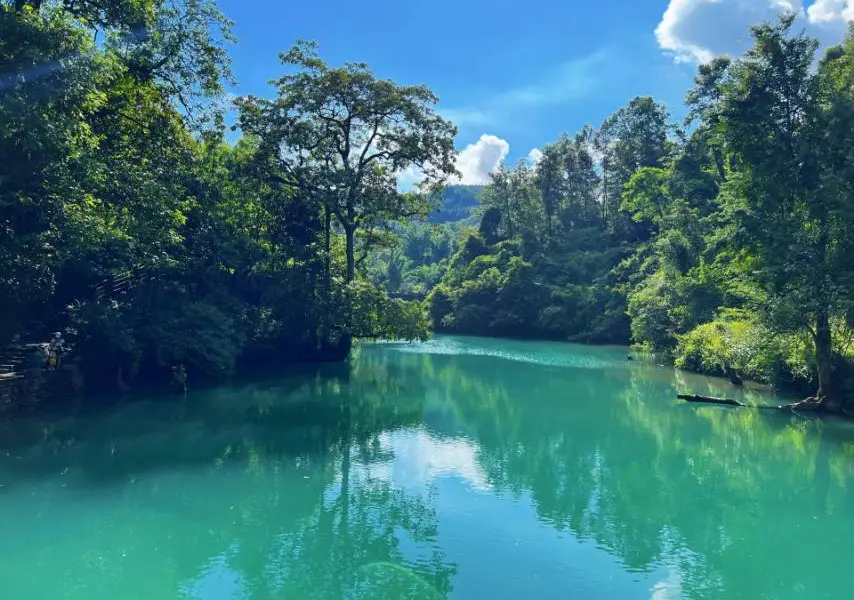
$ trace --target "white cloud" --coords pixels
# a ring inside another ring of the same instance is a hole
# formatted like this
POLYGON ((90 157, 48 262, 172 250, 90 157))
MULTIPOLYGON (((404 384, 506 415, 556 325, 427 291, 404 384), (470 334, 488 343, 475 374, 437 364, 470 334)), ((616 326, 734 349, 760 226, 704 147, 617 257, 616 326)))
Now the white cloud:
POLYGON ((391 482, 400 487, 415 489, 430 485, 443 478, 452 478, 464 482, 475 491, 488 492, 492 488, 487 475, 478 458, 478 450, 475 445, 463 439, 439 439, 422 430, 408 431, 381 434, 379 440, 381 447, 396 457, 394 461, 355 466, 356 468, 375 478, 391 482))
POLYGON ((816 24, 834 24, 845 21, 854 20, 854 0, 816 0, 807 10, 807 14, 810 22, 816 24))
POLYGON ((543 157, 543 153, 539 148, 534 148, 529 151, 527 157, 528 161, 534 165, 537 165, 543 157))
POLYGON ((817 37, 824 43, 837 43, 841 40, 845 25, 845 20, 854 18, 854 0, 815 0, 806 9, 803 0, 670 0, 655 33, 659 46, 664 50, 673 54, 677 61, 707 62, 716 55, 741 53, 751 45, 749 30, 750 26, 766 20, 774 20, 780 12, 795 12, 809 35, 817 37))
POLYGON ((460 152, 457 159, 456 166, 461 175, 457 182, 468 185, 480 185, 488 183, 490 174, 497 171, 509 153, 509 143, 505 140, 493 135, 483 134, 477 142, 469 145, 460 152))
MULTIPOLYGON (((494 135, 483 134, 476 142, 467 146, 459 152, 456 161, 456 167, 461 176, 452 178, 449 183, 472 185, 482 185, 488 183, 490 174, 498 170, 508 155, 510 146, 507 141, 494 135)), ((398 173, 398 188, 405 191, 413 189, 424 177, 424 173, 416 167, 412 166, 398 173)))

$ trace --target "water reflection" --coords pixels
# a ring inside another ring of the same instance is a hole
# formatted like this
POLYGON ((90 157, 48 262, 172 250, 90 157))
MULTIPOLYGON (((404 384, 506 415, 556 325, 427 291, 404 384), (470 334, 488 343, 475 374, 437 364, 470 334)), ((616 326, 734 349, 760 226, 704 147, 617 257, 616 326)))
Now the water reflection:
POLYGON ((530 493, 540 519, 555 528, 569 530, 580 539, 592 539, 620 559, 628 571, 648 572, 663 565, 675 573, 664 586, 678 596, 692 598, 734 598, 843 597, 847 584, 838 569, 840 556, 845 556, 854 527, 854 516, 848 484, 852 476, 851 425, 746 410, 678 405, 673 400, 677 390, 734 395, 725 383, 637 365, 589 374, 583 370, 542 368, 514 371, 423 356, 450 390, 445 397, 459 399, 451 410, 466 422, 465 430, 476 428, 482 462, 495 489, 530 493))
POLYGON ((372 476, 370 466, 395 460, 379 443, 383 433, 419 423, 425 394, 421 381, 401 379, 393 362, 357 364, 342 377, 329 368, 314 374, 189 396, 181 403, 156 401, 130 404, 101 415, 44 422, 35 419, 5 423, 0 434, 0 531, 0 579, 16 598, 106 598, 125 597, 154 598, 354 598, 381 583, 397 597, 425 597, 427 591, 444 597, 450 589, 454 568, 435 545, 436 517, 426 496, 404 491, 388 480, 372 476), (408 562, 400 547, 404 543, 430 554, 426 560, 408 562), (51 583, 39 579, 38 565, 53 571, 51 583))
POLYGON ((655 598, 847 598, 844 564, 854 527, 851 490, 853 448, 850 425, 719 407, 693 407, 675 402, 676 391, 734 395, 725 383, 626 361, 624 351, 455 338, 414 345, 388 344, 359 346, 348 368, 326 368, 188 396, 185 401, 137 402, 85 417, 18 420, 0 425, 0 579, 13 598, 183 598, 188 599, 349 598, 655 598))

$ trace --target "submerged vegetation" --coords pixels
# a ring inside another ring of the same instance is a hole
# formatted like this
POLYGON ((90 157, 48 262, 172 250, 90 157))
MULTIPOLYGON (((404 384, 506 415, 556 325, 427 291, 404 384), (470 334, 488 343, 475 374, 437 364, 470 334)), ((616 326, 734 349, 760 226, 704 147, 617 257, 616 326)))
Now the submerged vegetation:
POLYGON ((854 362, 854 32, 816 61, 818 42, 794 31, 792 16, 752 28, 754 46, 738 59, 718 58, 701 66, 687 98, 688 119, 676 124, 665 106, 648 97, 635 98, 596 128, 587 126, 544 147, 538 160, 500 168, 485 187, 449 185, 455 181, 454 125, 435 112, 436 96, 427 88, 379 79, 361 62, 332 67, 321 60, 315 43, 299 41, 281 55, 283 72, 266 98, 244 97, 232 102, 240 138, 227 142, 225 91, 232 82, 230 64, 231 23, 210 0, 70 2, 2 0, 0 12, 0 343, 16 348, 61 330, 89 384, 123 389, 148 382, 226 377, 243 364, 343 359, 354 337, 415 339, 437 331, 606 343, 633 343, 667 355, 682 369, 746 377, 810 392, 829 409, 844 408, 854 362), (397 176, 406 170, 424 174, 414 191, 400 191, 397 176))

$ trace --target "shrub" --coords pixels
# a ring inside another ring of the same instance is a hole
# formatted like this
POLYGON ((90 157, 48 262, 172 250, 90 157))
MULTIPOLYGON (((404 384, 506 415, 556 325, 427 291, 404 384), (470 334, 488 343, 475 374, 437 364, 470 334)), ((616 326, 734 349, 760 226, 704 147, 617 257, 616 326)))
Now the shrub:
POLYGON ((699 325, 685 334, 677 336, 677 345, 675 351, 675 364, 678 368, 713 375, 725 375, 728 368, 735 369, 742 377, 784 388, 797 388, 812 381, 810 345, 804 336, 788 334, 773 334, 747 311, 731 309, 723 312, 713 321, 699 325))

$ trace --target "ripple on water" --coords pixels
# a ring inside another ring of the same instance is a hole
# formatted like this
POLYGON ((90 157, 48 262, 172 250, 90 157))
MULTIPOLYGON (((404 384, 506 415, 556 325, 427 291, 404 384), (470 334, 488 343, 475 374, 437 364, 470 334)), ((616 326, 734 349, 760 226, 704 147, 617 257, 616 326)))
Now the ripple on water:
POLYGON ((423 342, 380 342, 381 344, 394 347, 397 351, 420 354, 456 355, 465 356, 482 356, 549 366, 569 367, 589 369, 599 369, 612 367, 625 363, 625 349, 614 347, 595 347, 556 342, 513 341, 512 345, 503 340, 489 338, 437 336, 423 342))

